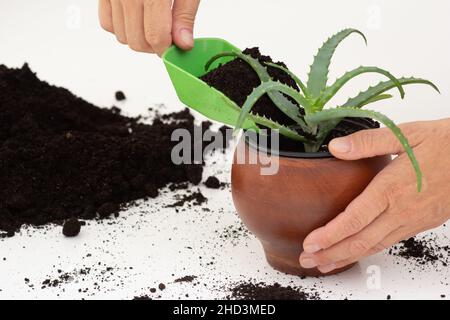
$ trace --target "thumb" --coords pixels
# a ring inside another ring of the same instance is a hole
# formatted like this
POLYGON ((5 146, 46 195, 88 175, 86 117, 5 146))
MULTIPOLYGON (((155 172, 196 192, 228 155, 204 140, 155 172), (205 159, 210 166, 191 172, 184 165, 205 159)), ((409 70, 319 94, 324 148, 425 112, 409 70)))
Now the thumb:
MULTIPOLYGON (((399 154, 404 150, 402 145, 394 134, 387 128, 383 128, 379 129, 376 129, 360 131, 345 137, 333 139, 329 145, 330 152, 337 158, 345 160, 355 160, 390 154, 399 154)), ((410 138, 411 147, 413 147, 419 143, 417 135, 415 133, 417 127, 413 124, 407 124, 409 125, 400 126, 405 135, 410 138)))
POLYGON ((191 50, 194 46, 193 30, 194 26, 195 18, 199 6, 200 0, 175 0, 173 6, 173 19, 172 36, 175 44, 182 49, 187 50, 191 50))

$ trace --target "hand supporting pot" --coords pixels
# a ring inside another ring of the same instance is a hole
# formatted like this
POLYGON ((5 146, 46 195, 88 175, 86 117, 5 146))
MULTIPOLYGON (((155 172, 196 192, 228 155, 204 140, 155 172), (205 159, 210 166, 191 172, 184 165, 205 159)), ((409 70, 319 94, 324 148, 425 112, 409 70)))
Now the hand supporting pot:
POLYGON ((304 268, 316 268, 325 273, 344 267, 370 255, 380 252, 402 240, 407 239, 421 232, 440 226, 450 218, 449 208, 450 204, 450 173, 449 169, 450 163, 450 118, 446 120, 412 123, 400 126, 412 145, 424 174, 424 188, 419 194, 415 186, 415 177, 401 146, 387 129, 361 131, 347 137, 334 140, 330 145, 330 151, 338 158, 351 162, 370 157, 393 154, 399 155, 395 160, 376 176, 363 193, 355 199, 333 220, 309 234, 303 243, 305 251, 299 259, 304 268))

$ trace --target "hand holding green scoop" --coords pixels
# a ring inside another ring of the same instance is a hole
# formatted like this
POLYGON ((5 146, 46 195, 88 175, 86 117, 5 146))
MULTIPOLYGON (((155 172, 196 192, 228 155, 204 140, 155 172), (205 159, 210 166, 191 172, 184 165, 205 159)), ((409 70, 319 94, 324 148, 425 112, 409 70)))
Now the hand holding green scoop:
MULTIPOLYGON (((233 107, 234 103, 229 100, 224 94, 205 83, 198 78, 207 73, 205 66, 211 58, 225 51, 240 52, 242 51, 224 40, 216 38, 195 39, 195 48, 187 52, 181 50, 174 46, 168 49, 163 56, 163 60, 175 89, 180 100, 190 108, 199 112, 208 118, 234 127, 242 109, 233 107)), ((234 59, 234 57, 225 57, 214 63, 210 69, 217 67, 220 63, 224 63, 234 59)), ((244 129, 257 128, 253 120, 247 119, 244 125, 244 129)))

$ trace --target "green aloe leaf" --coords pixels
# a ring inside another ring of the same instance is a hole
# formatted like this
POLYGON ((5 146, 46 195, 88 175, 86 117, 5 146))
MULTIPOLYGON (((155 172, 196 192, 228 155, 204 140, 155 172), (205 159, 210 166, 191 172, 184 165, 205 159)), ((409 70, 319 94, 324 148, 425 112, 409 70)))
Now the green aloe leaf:
MULTIPOLYGON (((367 90, 358 94, 356 97, 350 99, 343 105, 340 107, 349 107, 360 108, 368 104, 374 98, 390 90, 397 85, 392 81, 385 81, 387 82, 382 82, 375 86, 371 87, 367 90)), ((410 77, 412 78, 402 78, 398 79, 398 80, 402 86, 406 85, 415 84, 425 84, 433 87, 436 91, 440 92, 438 88, 435 84, 430 81, 424 79, 416 78, 410 77)))
MULTIPOLYGON (((300 125, 303 131, 309 132, 309 129, 303 119, 298 106, 293 103, 282 94, 276 91, 274 92, 268 92, 269 97, 279 110, 283 112, 287 116, 300 125)), ((261 82, 262 83, 267 82, 272 80, 265 66, 264 66, 256 59, 248 55, 238 52, 224 52, 219 54, 218 54, 210 59, 205 66, 205 71, 209 70, 210 67, 213 62, 223 57, 231 56, 240 58, 252 67, 252 68, 257 74, 261 82)))
POLYGON ((394 122, 384 115, 376 111, 364 110, 356 108, 338 108, 332 109, 325 110, 306 116, 306 121, 309 123, 319 123, 335 119, 354 118, 372 118, 382 123, 392 131, 404 148, 415 170, 417 178, 417 185, 419 193, 422 189, 422 173, 419 164, 411 147, 407 139, 402 132, 400 128, 396 126, 394 122))
POLYGON ((248 115, 253 107, 260 98, 265 94, 272 91, 277 91, 291 97, 300 105, 306 105, 307 103, 306 98, 301 95, 298 91, 282 83, 273 81, 268 81, 270 82, 265 82, 253 90, 253 91, 247 98, 243 106, 236 125, 236 130, 241 129, 248 115))
POLYGON ((293 79, 294 79, 299 86, 306 98, 309 95, 307 89, 305 85, 300 78, 293 73, 293 72, 286 68, 277 64, 273 63, 265 63, 266 65, 279 69, 283 71, 287 74, 293 79))
MULTIPOLYGON (((387 95, 383 93, 392 89, 396 87, 395 83, 391 81, 388 81, 380 83, 374 87, 371 87, 367 90, 361 93, 357 96, 348 100, 345 104, 337 108, 344 108, 348 107, 355 108, 362 108, 372 103, 382 100, 387 99, 392 97, 392 95, 387 95)), ((319 129, 318 140, 320 141, 324 139, 328 134, 334 128, 340 123, 340 119, 334 119, 321 124, 319 129)), ((412 78, 403 78, 397 79, 403 87, 404 85, 417 84, 425 84, 430 86, 438 92, 440 92, 438 87, 430 81, 423 79, 410 77, 412 78)))
POLYGON ((368 67, 362 66, 348 72, 341 77, 337 79, 335 83, 327 88, 320 98, 318 104, 322 107, 333 98, 340 89, 347 83, 354 78, 360 75, 367 73, 377 73, 385 76, 390 79, 393 83, 399 90, 401 97, 404 98, 405 92, 400 81, 389 72, 380 68, 376 67, 368 67))
POLYGON ((364 34, 358 30, 354 29, 345 29, 328 39, 319 50, 315 58, 310 70, 308 82, 307 87, 309 94, 315 99, 319 98, 322 92, 326 88, 328 77, 330 63, 335 51, 340 43, 351 34, 356 33, 362 36, 367 44, 367 40, 364 34))
MULTIPOLYGON (((250 113, 246 117, 251 120, 257 124, 274 130, 278 130, 282 135, 293 140, 302 142, 306 142, 309 140, 290 128, 280 124, 277 122, 267 118, 261 115, 250 113)), ((237 104, 224 95, 222 97, 232 108, 238 112, 241 112, 242 110, 237 104)))
MULTIPOLYGON (((322 144, 321 143, 336 126, 340 123, 342 119, 333 119, 331 120, 330 120, 320 124, 319 132, 318 135, 317 139, 319 143, 320 146, 322 144)), ((393 96, 389 94, 383 94, 378 96, 377 96, 372 99, 367 101, 362 107, 366 105, 380 101, 389 99, 393 98, 393 96)))
POLYGON ((393 98, 393 95, 389 94, 382 94, 380 95, 375 97, 367 101, 366 102, 362 107, 366 106, 366 105, 381 101, 393 98))

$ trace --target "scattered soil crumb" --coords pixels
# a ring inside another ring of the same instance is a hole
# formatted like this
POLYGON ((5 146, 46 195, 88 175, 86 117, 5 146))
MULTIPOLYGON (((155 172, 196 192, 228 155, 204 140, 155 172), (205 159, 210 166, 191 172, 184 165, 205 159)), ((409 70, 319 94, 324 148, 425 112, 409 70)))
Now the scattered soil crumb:
POLYGON ((118 91, 115 93, 115 97, 117 101, 121 101, 126 100, 126 97, 123 91, 118 91))
POLYGON ((191 276, 186 276, 179 278, 173 281, 176 283, 188 283, 193 282, 196 278, 197 280, 197 276, 195 276, 189 275, 191 276))
POLYGON ((221 182, 220 181, 217 177, 213 176, 209 176, 211 177, 208 177, 204 184, 205 184, 206 187, 212 189, 219 189, 226 186, 226 184, 221 182))
POLYGON ((243 239, 247 239, 251 233, 247 229, 242 222, 238 222, 240 223, 233 224, 228 226, 221 230, 217 230, 216 232, 219 233, 219 238, 225 240, 230 241, 233 246, 236 246, 240 244, 243 239))
POLYGON ((81 225, 82 225, 79 220, 75 218, 71 218, 71 219, 66 220, 66 222, 64 223, 62 231, 64 236, 69 237, 75 237, 79 234, 81 229, 81 225))
POLYGON ((174 203, 165 207, 169 208, 173 208, 182 207, 187 203, 189 203, 195 206, 200 206, 208 201, 207 200, 207 199, 199 190, 195 192, 190 194, 181 195, 176 195, 176 197, 180 199, 174 203))
POLYGON ((87 275, 91 272, 91 268, 83 268, 85 269, 75 270, 71 272, 63 272, 62 270, 58 270, 58 276, 55 278, 48 278, 43 281, 41 285, 41 289, 43 289, 53 287, 58 287, 62 285, 70 282, 74 280, 78 277, 87 275))
POLYGON ((416 237, 403 241, 389 249, 389 254, 403 258, 408 260, 414 262, 416 266, 423 266, 441 264, 442 266, 447 267, 450 261, 450 246, 446 245, 443 246, 439 245, 437 237, 433 234, 430 234, 422 238, 416 237))

